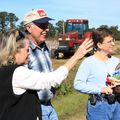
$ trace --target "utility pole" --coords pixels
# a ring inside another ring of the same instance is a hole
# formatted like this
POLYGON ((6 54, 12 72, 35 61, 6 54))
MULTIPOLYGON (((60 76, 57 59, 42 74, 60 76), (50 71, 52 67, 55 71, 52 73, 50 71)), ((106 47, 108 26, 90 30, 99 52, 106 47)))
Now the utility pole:
POLYGON ((65 24, 63 19, 62 22, 63 34, 65 33, 65 24))

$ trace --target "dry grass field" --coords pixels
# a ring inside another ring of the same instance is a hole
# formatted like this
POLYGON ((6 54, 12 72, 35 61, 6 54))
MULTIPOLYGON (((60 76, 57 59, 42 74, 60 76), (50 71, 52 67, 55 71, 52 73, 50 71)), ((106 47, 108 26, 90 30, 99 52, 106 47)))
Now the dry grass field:
POLYGON ((120 41, 116 41, 115 44, 114 50, 114 54, 119 57, 120 57, 120 41))

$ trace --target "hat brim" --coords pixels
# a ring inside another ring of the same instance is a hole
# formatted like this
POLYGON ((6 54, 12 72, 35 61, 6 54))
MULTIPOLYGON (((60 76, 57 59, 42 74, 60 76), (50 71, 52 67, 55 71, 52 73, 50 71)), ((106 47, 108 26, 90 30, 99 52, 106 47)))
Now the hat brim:
POLYGON ((51 20, 55 20, 54 19, 47 17, 41 19, 35 20, 33 22, 38 24, 41 23, 45 23, 51 20))

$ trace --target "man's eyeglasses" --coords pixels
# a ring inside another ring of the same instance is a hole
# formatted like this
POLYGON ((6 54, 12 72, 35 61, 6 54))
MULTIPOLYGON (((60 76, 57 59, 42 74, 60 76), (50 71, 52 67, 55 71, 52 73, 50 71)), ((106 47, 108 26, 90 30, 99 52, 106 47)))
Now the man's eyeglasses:
POLYGON ((103 44, 108 44, 115 43, 115 39, 111 39, 111 40, 101 43, 103 44))
POLYGON ((39 27, 39 28, 44 30, 47 29, 48 29, 48 27, 49 23, 47 21, 46 23, 42 23, 38 24, 39 23, 34 23, 35 25, 39 27))

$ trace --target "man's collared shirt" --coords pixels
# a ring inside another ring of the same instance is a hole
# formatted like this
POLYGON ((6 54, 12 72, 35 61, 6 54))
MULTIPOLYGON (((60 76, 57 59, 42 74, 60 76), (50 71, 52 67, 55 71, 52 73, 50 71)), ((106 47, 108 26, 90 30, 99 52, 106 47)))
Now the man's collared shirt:
MULTIPOLYGON (((52 63, 50 57, 49 51, 45 43, 43 43, 39 46, 36 46, 31 40, 30 43, 30 52, 29 50, 30 54, 29 57, 28 68, 36 71, 43 72, 48 73, 46 72, 51 72, 53 70, 52 67, 52 63)), ((53 94, 50 90, 46 89, 42 90, 41 89, 38 93, 39 99, 43 101, 46 101, 52 98, 53 98, 53 94)))

